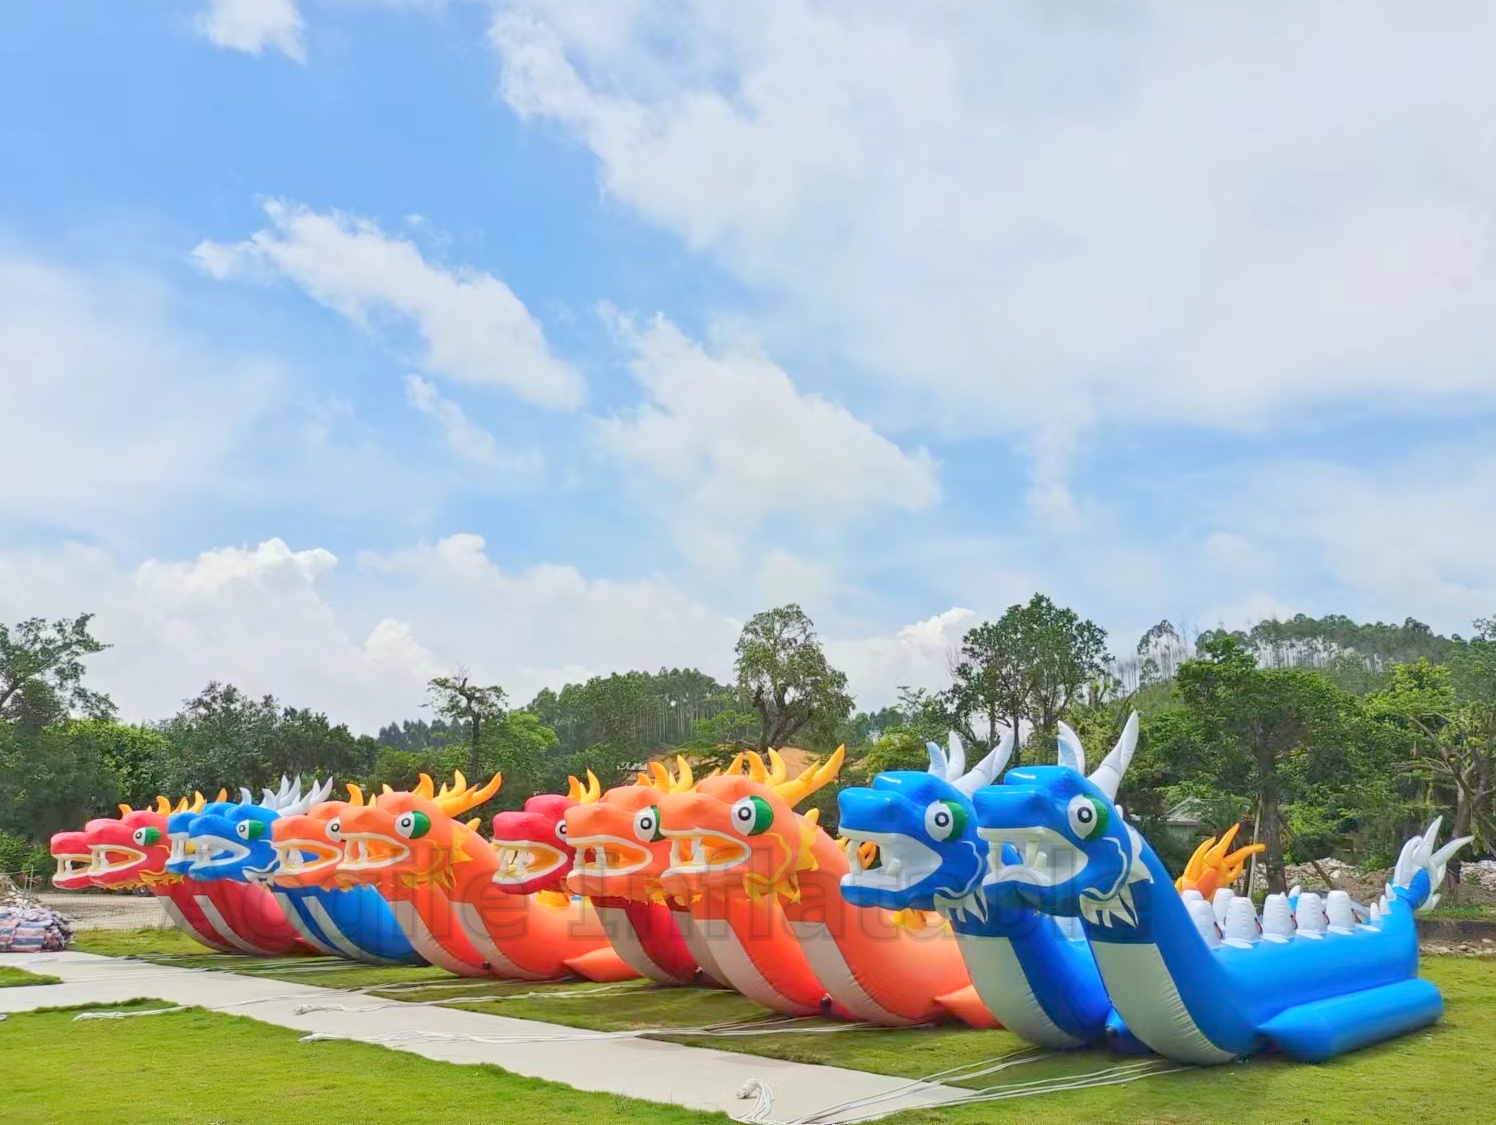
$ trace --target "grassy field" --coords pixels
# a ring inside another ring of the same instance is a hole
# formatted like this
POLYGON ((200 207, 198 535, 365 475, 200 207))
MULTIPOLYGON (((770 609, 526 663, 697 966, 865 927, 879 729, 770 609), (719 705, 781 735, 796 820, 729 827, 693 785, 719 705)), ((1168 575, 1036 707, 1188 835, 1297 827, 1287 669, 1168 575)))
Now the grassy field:
POLYGON ((349 1042, 298 1043, 298 1033, 237 1016, 195 1011, 136 1020, 73 1022, 74 1010, 19 1014, 0 1024, 0 1086, 6 1125, 241 1125, 299 1125, 316 1120, 350 1120, 406 1125, 479 1121, 553 1122, 557 1125, 722 1125, 726 1118, 523 1078, 490 1066, 457 1066, 379 1047, 349 1042))
MULTIPOLYGON (((1489 1121, 1496 1081, 1485 1064, 1496 1050, 1496 960, 1426 956, 1422 973, 1442 988, 1448 1005, 1444 1021, 1434 1028, 1315 1067, 1265 1057, 1231 1066, 1152 1077, 1129 1085, 1070 1091, 900 1117, 899 1121, 1060 1123, 1087 1119, 1179 1125, 1238 1122, 1392 1125, 1489 1121)), ((665 989, 638 982, 612 986, 458 980, 433 969, 370 969, 317 958, 263 960, 214 954, 174 935, 95 934, 77 948, 264 975, 299 983, 364 990, 372 996, 409 1001, 453 1001, 463 1008, 600 1030, 652 1029, 664 1039, 794 1061, 826 1064, 914 1078, 998 1058, 1023 1049, 1024 1043, 1006 1031, 977 1031, 956 1027, 700 1038, 672 1036, 669 1031, 760 1017, 764 1011, 736 994, 704 989, 665 989)), ((1098 1050, 1028 1063, 997 1075, 958 1081, 975 1089, 1025 1081, 1074 1079, 1115 1065, 1122 1060, 1098 1050)), ((845 1025, 809 1020, 802 1027, 845 1025)))
POLYGON ((18 968, 0 965, 0 987, 37 985, 58 983, 59 978, 49 975, 32 973, 18 968))

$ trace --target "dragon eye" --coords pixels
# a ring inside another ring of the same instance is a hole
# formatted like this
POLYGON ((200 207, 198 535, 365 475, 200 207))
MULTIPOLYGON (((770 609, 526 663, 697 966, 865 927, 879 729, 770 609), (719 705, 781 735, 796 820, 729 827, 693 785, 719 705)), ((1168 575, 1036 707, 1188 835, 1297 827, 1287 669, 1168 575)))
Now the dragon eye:
POLYGON ((159 829, 153 826, 146 826, 135 830, 133 836, 134 842, 139 845, 148 846, 158 843, 162 837, 159 829))
POLYGON ((341 825, 340 818, 334 818, 327 822, 325 831, 329 839, 333 841, 341 841, 341 825))
POLYGON ((264 823, 256 820, 240 821, 236 827, 236 832, 242 839, 249 840, 258 839, 264 835, 265 827, 264 823))
POLYGON ((634 820, 634 830, 636 835, 642 842, 649 843, 658 841, 664 838, 660 830, 658 809, 654 806, 648 806, 636 812, 634 820))
POLYGON ((395 820, 394 825, 397 833, 406 838, 418 838, 425 835, 430 829, 431 823, 429 817, 424 813, 418 810, 413 810, 400 814, 395 820))
POLYGON ((1080 839, 1088 839, 1099 832, 1104 831, 1109 819, 1109 813, 1105 804, 1083 793, 1072 798, 1067 810, 1070 828, 1080 839))
POLYGON ((942 799, 931 803, 926 809, 925 818, 925 830, 930 837, 937 841, 944 841, 958 835, 965 829, 968 817, 965 809, 956 801, 942 799))
POLYGON ((731 808, 731 820, 734 828, 741 833, 748 836, 760 834, 769 828, 773 819, 773 811, 767 800, 755 795, 740 798, 731 808))
POLYGON ((556 835, 564 842, 567 835, 567 826, 564 820, 563 820, 557 824, 555 831, 556 835))

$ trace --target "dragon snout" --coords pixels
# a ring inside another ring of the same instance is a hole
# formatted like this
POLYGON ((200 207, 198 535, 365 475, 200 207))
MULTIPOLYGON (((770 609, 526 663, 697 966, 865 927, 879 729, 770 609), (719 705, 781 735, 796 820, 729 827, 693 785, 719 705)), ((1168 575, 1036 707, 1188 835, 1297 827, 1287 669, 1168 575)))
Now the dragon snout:
POLYGON ((1048 825, 1052 817, 1052 803, 1044 793, 1034 789, 1003 786, 994 786, 977 790, 973 798, 978 824, 981 828, 1002 829, 1033 827, 1048 825))
POLYGON ((900 831, 907 823, 903 801, 893 795, 865 789, 848 789, 841 792, 838 797, 839 821, 843 828, 866 832, 889 832, 900 831))

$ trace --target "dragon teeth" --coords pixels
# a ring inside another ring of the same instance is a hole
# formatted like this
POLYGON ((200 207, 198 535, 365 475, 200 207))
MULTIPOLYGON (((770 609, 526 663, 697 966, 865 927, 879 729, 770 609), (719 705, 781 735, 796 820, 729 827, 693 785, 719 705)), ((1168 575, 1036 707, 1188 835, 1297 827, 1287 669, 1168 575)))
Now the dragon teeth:
POLYGON ((1239 896, 1233 898, 1227 906, 1225 926, 1223 932, 1225 941, 1240 944, 1251 944, 1261 940, 1256 913, 1249 898, 1239 896))
POLYGON ((1295 925, 1291 907, 1285 894, 1274 894, 1268 896, 1264 903, 1262 918, 1262 936, 1267 940, 1279 942, 1286 941, 1294 935, 1295 925))
POLYGON ((859 850, 857 841, 851 840, 847 848, 847 852, 850 871, 856 874, 860 874, 865 870, 859 850))
POLYGON ((1230 887, 1222 887, 1216 891, 1212 901, 1212 906, 1217 925, 1224 927, 1227 919, 1230 906, 1235 897, 1235 892, 1230 887))
POLYGON ((1327 923, 1323 902, 1318 894, 1313 892, 1306 892, 1299 896, 1295 916, 1300 936, 1318 936, 1324 933, 1327 923))
POLYGON ((1188 906, 1190 917, 1201 937, 1211 949, 1221 945, 1221 935, 1217 926, 1213 909, 1203 898, 1189 902, 1188 906))
POLYGON ((1325 910, 1331 929, 1351 931, 1357 923, 1349 893, 1343 890, 1331 890, 1325 900, 1325 910))

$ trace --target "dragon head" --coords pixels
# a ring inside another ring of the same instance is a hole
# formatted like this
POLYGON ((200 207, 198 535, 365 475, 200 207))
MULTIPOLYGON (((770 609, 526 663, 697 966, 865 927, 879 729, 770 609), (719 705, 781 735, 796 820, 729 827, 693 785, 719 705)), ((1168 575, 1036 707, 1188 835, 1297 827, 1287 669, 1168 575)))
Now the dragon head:
POLYGON ((89 870, 90 856, 85 827, 83 831, 74 830, 55 833, 49 839, 49 852, 57 863, 51 880, 56 889, 71 890, 93 885, 89 870))
POLYGON ((346 787, 349 793, 348 801, 325 801, 310 804, 304 812, 282 810, 270 826, 270 840, 277 856, 272 882, 282 888, 331 888, 343 885, 337 870, 343 858, 343 843, 330 839, 327 826, 351 807, 361 807, 365 802, 361 789, 351 782, 346 787))
POLYGON ((640 774, 638 783, 611 789, 594 802, 575 805, 566 812, 564 825, 567 839, 577 858, 565 885, 572 893, 595 897, 625 898, 640 901, 664 897, 659 878, 670 865, 671 841, 661 831, 660 802, 668 795, 689 792, 695 783, 690 766, 683 756, 678 756, 675 776, 660 762, 650 762, 649 771, 640 774))
POLYGON ((682 899, 739 886, 751 896, 778 895, 795 902, 799 897, 798 873, 815 865, 811 850, 817 829, 814 816, 801 816, 793 806, 835 778, 845 757, 842 746, 822 765, 814 761, 797 777, 789 779, 786 765, 778 752, 770 749, 768 767, 757 753, 748 754, 749 775, 730 773, 705 779, 693 791, 667 795, 660 800, 660 832, 670 840, 670 865, 660 878, 664 892, 682 899))
MULTIPOLYGON (((191 824, 204 812, 218 812, 232 807, 226 789, 220 789, 214 801, 208 803, 201 793, 195 793, 193 802, 186 807, 173 810, 167 821, 167 830, 169 845, 169 854, 165 869, 167 874, 180 877, 189 875, 196 857, 195 848, 190 839, 191 824)), ((248 790, 240 790, 247 796, 248 790)))
POLYGON ((1085 751, 1072 729, 1060 723, 1060 765, 1021 767, 1008 771, 1003 784, 983 789, 974 795, 979 837, 988 843, 988 881, 1000 887, 1013 886, 1029 904, 1048 914, 1079 917, 1110 927, 1116 920, 1128 925, 1137 924, 1131 885, 1153 879, 1142 857, 1142 840, 1126 822, 1114 796, 1138 742, 1138 715, 1132 713, 1117 744, 1089 777, 1085 773, 1085 751))
POLYGON ((984 847, 977 836, 972 794, 995 781, 1011 754, 1014 737, 1010 731, 991 752, 969 772, 965 768, 965 750, 956 734, 951 733, 949 758, 936 743, 926 743, 931 762, 928 771, 892 771, 875 776, 871 787, 844 789, 838 796, 841 836, 853 842, 848 852, 850 870, 841 883, 843 897, 854 906, 926 910, 947 906, 984 912, 979 889, 986 869, 984 847), (879 866, 865 867, 859 845, 876 845, 879 866))
POLYGON ((280 815, 302 815, 314 804, 322 802, 331 791, 332 780, 320 786, 314 781, 311 789, 303 795, 299 776, 294 783, 283 777, 279 791, 262 790, 262 802, 252 802, 246 790, 240 803, 223 807, 220 812, 206 811, 190 824, 189 837, 196 854, 189 874, 200 880, 225 879, 248 882, 267 882, 277 869, 278 856, 272 841, 272 826, 280 815))
POLYGON ((119 818, 102 818, 90 821, 83 832, 91 860, 89 875, 95 885, 114 888, 141 885, 170 877, 165 874, 169 851, 167 832, 168 819, 175 812, 185 811, 191 806, 185 797, 174 808, 165 796, 158 796, 154 806, 137 809, 121 804, 119 818))
POLYGON ((589 769, 585 785, 575 777, 569 777, 570 788, 567 795, 545 794, 529 797, 522 810, 501 812, 493 817, 493 846, 498 856, 498 869, 492 880, 501 890, 516 894, 563 890, 574 863, 575 849, 569 841, 566 815, 571 808, 597 802, 601 794, 600 783, 589 769))
POLYGON ((448 889, 455 887, 457 865, 471 858, 465 848, 474 829, 452 818, 488 800, 503 784, 498 773, 484 787, 469 786, 459 770, 451 788, 444 783, 437 791, 430 777, 422 773, 415 791, 396 791, 387 786, 377 798, 361 806, 350 806, 327 823, 327 837, 344 848, 337 870, 341 882, 392 882, 411 888, 431 882, 448 889))

